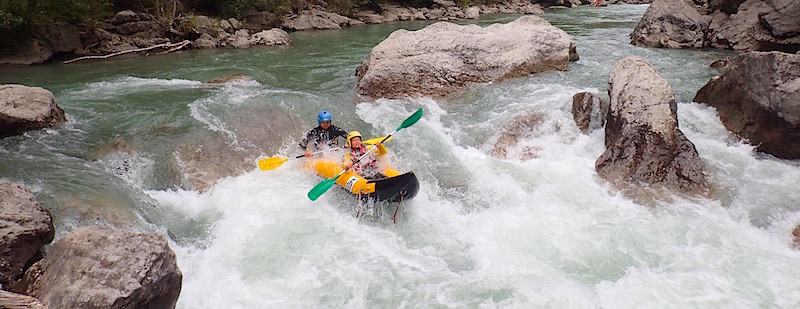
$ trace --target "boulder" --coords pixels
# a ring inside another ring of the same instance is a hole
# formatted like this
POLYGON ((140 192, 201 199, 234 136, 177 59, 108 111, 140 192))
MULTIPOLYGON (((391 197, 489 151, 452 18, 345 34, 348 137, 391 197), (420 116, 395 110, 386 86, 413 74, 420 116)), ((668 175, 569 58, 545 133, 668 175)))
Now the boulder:
POLYGON ((709 9, 713 11, 719 10, 729 15, 734 14, 737 12, 739 6, 748 0, 708 0, 707 4, 709 9))
POLYGON ((477 7, 473 6, 468 8, 467 7, 464 11, 466 20, 467 19, 476 19, 480 17, 480 9, 477 7))
POLYGON ((4 179, 0 179, 0 285, 6 286, 23 275, 25 268, 42 258, 41 251, 44 245, 49 243, 54 239, 55 231, 51 214, 39 205, 33 194, 27 187, 4 179))
POLYGON ((762 24, 769 29, 771 34, 777 38, 796 37, 800 36, 800 2, 795 0, 767 0, 766 3, 770 5, 771 10, 767 10, 763 16, 760 16, 762 24))
POLYGON ((605 116, 608 110, 608 104, 599 97, 598 96, 588 92, 583 92, 577 93, 573 96, 573 108, 572 106, 573 117, 579 129, 585 134, 602 127, 605 121, 605 116))
POLYGON ((65 112, 55 103, 55 96, 48 90, 38 87, 31 87, 20 85, 0 85, 0 138, 21 134, 26 131, 54 127, 66 122, 65 112))
POLYGON ((115 26, 127 23, 141 21, 141 19, 137 13, 131 10, 124 10, 116 13, 109 21, 109 23, 115 26))
POLYGON ((494 24, 485 28, 475 25, 458 25, 446 22, 435 23, 417 31, 398 30, 372 49, 368 57, 357 69, 357 93, 362 99, 393 98, 420 96, 446 96, 460 91, 473 84, 497 81, 555 69, 566 70, 569 61, 577 59, 575 44, 566 32, 553 26, 539 16, 527 15, 507 24, 494 24))
POLYGON ((205 49, 216 48, 219 44, 218 40, 208 34, 204 33, 192 43, 195 48, 201 49, 205 49))
POLYGON ((232 37, 228 38, 230 45, 236 48, 247 48, 258 45, 265 46, 279 46, 291 44, 291 39, 288 33, 282 29, 275 28, 268 30, 263 30, 250 36, 245 28, 237 31, 232 37))
POLYGON ((38 40, 32 39, 26 44, 26 47, 14 48, 4 48, 0 49, 0 65, 8 64, 11 65, 24 65, 41 64, 48 60, 53 56, 53 52, 38 40))
POLYGON ((800 55, 777 52, 748 52, 740 55, 730 63, 722 75, 710 81, 697 92, 694 101, 709 104, 717 109, 721 120, 727 129, 741 136, 757 147, 758 151, 765 152, 780 158, 791 159, 800 159, 800 55))
POLYGON ((677 104, 673 90, 648 61, 640 57, 630 56, 619 61, 611 68, 608 90, 610 101, 605 132, 605 142, 606 150, 596 161, 596 169, 599 176, 609 181, 619 189, 626 192, 630 189, 636 190, 652 185, 694 194, 705 194, 709 192, 704 173, 704 164, 700 159, 694 146, 678 128, 677 111, 677 104))
POLYGON ((264 30, 255 34, 251 36, 252 45, 271 46, 282 46, 291 44, 291 39, 288 33, 282 29, 276 28, 268 30, 264 30))
POLYGON ((297 15, 290 16, 283 21, 283 28, 294 31, 314 30, 335 29, 341 29, 341 28, 359 24, 363 24, 363 22, 333 13, 317 10, 305 10, 297 15))
POLYGON ((64 236, 51 247, 46 257, 35 264, 28 270, 17 288, 24 289, 24 293, 38 298, 43 304, 51 308, 174 308, 181 288, 182 275, 177 266, 174 252, 170 248, 166 238, 160 233, 137 233, 96 226, 79 228, 64 236))
POLYGON ((656 0, 649 6, 644 15, 631 34, 631 44, 642 46, 660 48, 702 48, 707 46, 705 39, 710 19, 706 16, 701 15, 690 0, 656 0))
POLYGON ((47 46, 52 53, 71 53, 81 48, 81 43, 80 34, 78 28, 71 24, 63 22, 58 22, 56 23, 44 24, 36 27, 35 32, 35 37, 47 46))

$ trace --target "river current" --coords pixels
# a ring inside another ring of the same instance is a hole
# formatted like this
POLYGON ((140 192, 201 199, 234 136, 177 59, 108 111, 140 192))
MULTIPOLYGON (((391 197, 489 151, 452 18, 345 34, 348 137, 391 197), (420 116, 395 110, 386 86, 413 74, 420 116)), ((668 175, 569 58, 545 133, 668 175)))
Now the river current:
MULTIPOLYGON (((543 17, 572 36, 581 59, 562 72, 549 72, 502 82, 478 85, 454 97, 354 102, 355 70, 372 48, 396 29, 418 30, 429 23, 405 22, 327 31, 292 33, 292 47, 189 51, 162 55, 48 65, 0 71, 0 83, 17 83, 50 89, 69 118, 65 126, 0 140, 0 176, 32 187, 41 204, 55 214, 59 236, 76 227, 97 223, 168 234, 184 279, 177 308, 800 308, 800 252, 790 248, 791 232, 800 222, 800 163, 755 153, 753 147, 734 139, 721 123, 714 108, 692 102, 695 93, 718 72, 708 66, 714 60, 734 55, 725 51, 649 49, 630 45, 629 35, 648 6, 644 4, 548 10, 543 17), (604 151, 602 128, 583 135, 572 120, 572 94, 588 90, 605 98, 609 71, 620 58, 634 54, 649 60, 673 88, 678 99, 679 128, 695 144, 716 194, 714 200, 671 196, 653 205, 641 205, 615 191, 595 173, 594 162, 604 151), (275 170, 261 171, 256 167, 257 158, 297 155, 296 142, 315 124, 318 110, 330 110, 337 125, 364 133, 367 138, 388 134, 420 107, 425 116, 388 142, 394 167, 415 171, 421 183, 418 196, 401 204, 394 223, 395 206, 359 205, 348 193, 334 188, 312 203, 305 194, 323 179, 303 169, 301 160, 290 160, 275 170), (242 153, 251 166, 201 191, 186 185, 185 153, 195 151, 200 156, 225 157, 228 151, 242 153), (502 127, 517 116, 532 111, 545 116, 534 137, 523 139, 503 160, 489 155, 502 127), (248 79, 209 85, 208 80, 232 74, 248 75, 248 79), (211 134, 219 137, 222 146, 212 147, 202 141, 211 134), (517 159, 527 149, 536 151, 532 159, 517 159), (291 128, 278 129, 279 119, 290 119, 291 128)), ((519 16, 498 15, 461 23, 509 22, 519 16)))

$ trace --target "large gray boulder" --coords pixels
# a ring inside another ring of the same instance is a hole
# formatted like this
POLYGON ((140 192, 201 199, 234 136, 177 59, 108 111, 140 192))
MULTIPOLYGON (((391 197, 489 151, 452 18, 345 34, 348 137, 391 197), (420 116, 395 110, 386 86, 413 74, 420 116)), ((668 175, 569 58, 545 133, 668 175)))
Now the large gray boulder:
POLYGON ((623 191, 655 185, 692 194, 707 194, 708 190, 704 174, 704 165, 700 159, 694 146, 678 128, 677 111, 677 104, 673 90, 648 61, 640 57, 632 56, 623 59, 616 63, 610 72, 608 90, 610 102, 605 133, 605 141, 606 151, 596 160, 596 169, 599 175, 623 191))
POLYGON ((22 134, 26 131, 58 126, 66 121, 65 113, 55 102, 55 96, 48 90, 38 87, 29 87, 21 85, 0 85, 0 138, 9 136, 22 134))
POLYGON ((795 52, 800 49, 800 2, 793 0, 749 0, 738 6, 738 11, 728 17, 724 15, 714 17, 715 21, 710 26, 709 37, 713 47, 745 51, 762 50, 760 51, 778 50, 790 52, 795 52))
POLYGON ((24 65, 41 64, 48 60, 53 56, 53 52, 47 48, 45 44, 36 39, 32 39, 24 44, 24 47, 14 48, 0 48, 0 65, 24 65))
POLYGON ((705 38, 708 28, 709 18, 700 14, 690 0, 656 0, 649 7, 631 34, 631 43, 635 45, 659 48, 702 48, 706 46, 705 38))
POLYGON ((362 99, 395 98, 422 96, 445 96, 458 92, 475 83, 491 82, 551 70, 566 70, 569 62, 578 58, 574 43, 567 33, 537 16, 527 15, 507 24, 494 24, 485 28, 475 25, 458 25, 446 22, 435 23, 417 31, 398 30, 372 49, 368 57, 357 69, 357 93, 362 99))
POLYGON ((722 75, 710 81, 697 92, 694 102, 706 103, 718 109, 720 118, 727 129, 741 136, 757 147, 758 151, 768 153, 780 158, 793 159, 800 159, 800 55, 777 52, 748 52, 740 55, 729 65, 722 75))
POLYGON ((76 229, 57 241, 50 249, 46 257, 35 264, 28 270, 19 286, 23 291, 17 291, 37 298, 48 308, 174 308, 181 288, 182 275, 177 266, 175 255, 164 236, 157 233, 137 233, 96 226, 76 229))
POLYGON ((229 40, 229 45, 238 48, 248 48, 254 46, 282 46, 291 44, 291 38, 287 32, 278 28, 274 28, 269 30, 263 30, 250 36, 247 30, 243 29, 236 32, 229 40))
POLYGON ((30 265, 42 258, 41 251, 44 245, 49 243, 54 239, 55 231, 51 214, 39 205, 33 194, 27 187, 4 179, 0 179, 0 285, 6 286, 23 275, 26 265, 30 265))
POLYGON ((293 31, 315 30, 334 29, 339 29, 356 25, 364 24, 363 22, 337 14, 315 9, 310 10, 305 10, 296 15, 286 17, 283 22, 283 28, 293 31))

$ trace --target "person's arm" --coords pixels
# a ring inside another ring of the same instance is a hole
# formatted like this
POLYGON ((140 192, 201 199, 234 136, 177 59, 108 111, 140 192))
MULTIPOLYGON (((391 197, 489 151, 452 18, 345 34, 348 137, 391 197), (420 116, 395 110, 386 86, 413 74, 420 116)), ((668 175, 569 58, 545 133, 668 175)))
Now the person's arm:
POLYGON ((346 144, 347 138, 347 132, 343 129, 339 127, 335 127, 335 130, 333 138, 336 142, 337 146, 338 144, 338 137, 341 136, 345 141, 346 144))
POLYGON ((309 157, 314 156, 308 148, 308 142, 312 140, 314 137, 314 130, 313 129, 307 133, 305 137, 299 144, 300 148, 304 151, 304 156, 309 157))
POLYGON ((353 163, 352 162, 351 155, 352 154, 349 153, 345 154, 343 162, 343 168, 348 169, 352 167, 353 163))
POLYGON ((383 144, 379 142, 379 143, 375 145, 379 148, 377 149, 378 155, 382 155, 386 154, 388 150, 383 144))

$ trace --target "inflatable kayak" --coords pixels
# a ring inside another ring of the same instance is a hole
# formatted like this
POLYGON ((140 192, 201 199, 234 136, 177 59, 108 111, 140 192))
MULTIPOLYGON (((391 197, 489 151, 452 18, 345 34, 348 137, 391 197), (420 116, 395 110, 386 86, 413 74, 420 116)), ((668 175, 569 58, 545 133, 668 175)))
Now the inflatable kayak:
MULTIPOLYGON (((393 168, 388 167, 384 174, 388 177, 376 179, 367 179, 362 177, 349 169, 336 180, 336 185, 365 200, 399 202, 413 198, 417 194, 419 187, 418 180, 413 172, 401 173, 393 168)), ((327 179, 331 178, 339 174, 343 169, 341 162, 324 159, 308 160, 305 167, 312 169, 321 176, 327 179)))

